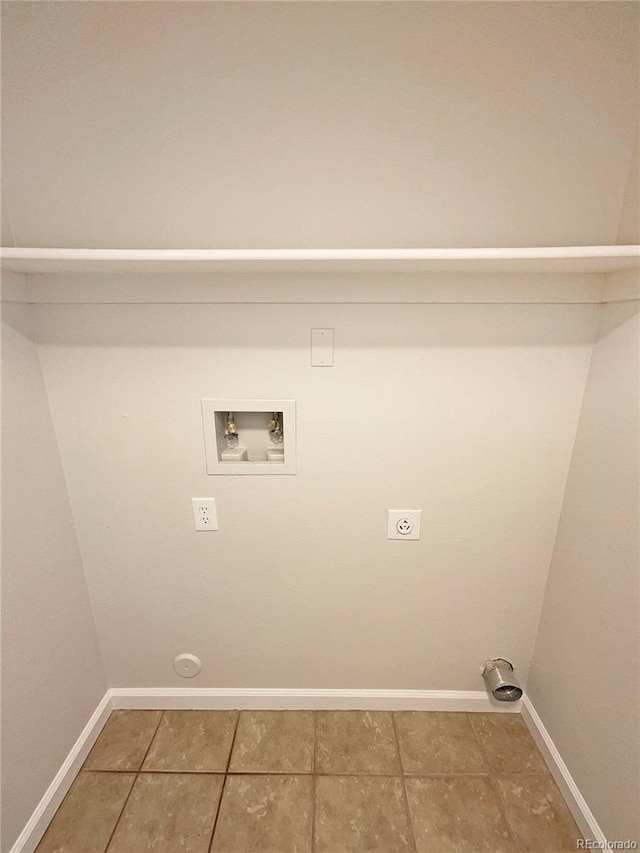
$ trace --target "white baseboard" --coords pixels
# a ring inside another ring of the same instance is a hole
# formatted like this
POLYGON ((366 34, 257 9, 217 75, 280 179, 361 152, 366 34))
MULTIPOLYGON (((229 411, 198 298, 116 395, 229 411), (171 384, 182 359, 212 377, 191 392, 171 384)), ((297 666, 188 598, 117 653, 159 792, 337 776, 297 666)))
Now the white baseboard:
POLYGON ((574 818, 585 838, 603 843, 602 849, 607 849, 606 845, 607 839, 581 793, 569 770, 542 721, 529 698, 525 695, 522 701, 522 716, 545 760, 574 818))
POLYGON ((12 847, 9 853, 33 853, 85 760, 113 709, 110 692, 107 691, 98 705, 75 743, 19 836, 12 847))
POLYGON ((113 688, 110 692, 113 707, 119 709, 160 709, 173 710, 194 709, 205 710, 228 709, 295 710, 403 710, 518 713, 521 702, 509 703, 497 702, 484 691, 385 690, 365 689, 224 688, 113 688))

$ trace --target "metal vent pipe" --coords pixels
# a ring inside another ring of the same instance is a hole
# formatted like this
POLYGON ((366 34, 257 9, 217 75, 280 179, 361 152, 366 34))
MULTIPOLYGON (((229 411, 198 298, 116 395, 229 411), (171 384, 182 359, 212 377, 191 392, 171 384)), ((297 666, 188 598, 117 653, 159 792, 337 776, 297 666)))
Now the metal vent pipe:
POLYGON ((488 688, 496 700, 506 702, 513 702, 520 699, 523 692, 514 674, 514 670, 513 665, 508 661, 501 658, 487 661, 483 671, 483 677, 488 688))

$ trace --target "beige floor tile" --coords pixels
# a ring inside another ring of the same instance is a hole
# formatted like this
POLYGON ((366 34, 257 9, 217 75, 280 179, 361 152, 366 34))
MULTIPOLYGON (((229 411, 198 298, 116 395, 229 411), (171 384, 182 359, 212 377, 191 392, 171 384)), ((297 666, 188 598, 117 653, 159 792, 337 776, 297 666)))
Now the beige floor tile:
POLYGON ((343 774, 348 773, 371 774, 397 774, 401 772, 395 739, 391 714, 383 711, 331 711, 317 713, 316 728, 316 772, 322 774, 343 774))
POLYGON ((238 715, 238 711, 166 711, 161 722, 143 765, 143 771, 201 772, 222 772, 226 771, 238 715))
POLYGON ((353 776, 323 776, 316 779, 315 846, 316 853, 356 853, 374 851, 382 853, 404 853, 415 850, 413 842, 401 778, 353 776))
POLYGON ((268 775, 250 776, 227 776, 222 802, 211 849, 212 853, 286 853, 310 853, 311 847, 313 796, 313 780, 311 776, 272 776, 268 775))
POLYGON ((560 853, 577 850, 577 842, 582 836, 551 775, 522 775, 496 778, 497 786, 504 805, 507 817, 515 836, 519 853, 560 853))
POLYGON ((147 773, 138 776, 109 848, 109 853, 143 853, 150 850, 154 853, 174 853, 181 851, 192 853, 207 853, 215 820, 223 784, 223 776, 209 774, 147 773))
POLYGON ((467 713, 425 712, 410 712, 395 712, 394 717, 403 769, 406 774, 431 774, 482 773, 488 771, 485 760, 478 746, 467 713))
POLYGON ((432 778, 409 778, 405 780, 411 818, 418 853, 517 853, 495 792, 488 777, 474 776, 456 776, 432 778))
POLYGON ((135 779, 135 773, 88 772, 82 771, 76 778, 37 849, 37 853, 102 853, 105 850, 135 779))
POLYGON ((498 773, 547 773, 548 769, 522 717, 518 714, 490 713, 471 713, 469 719, 492 770, 498 773))
POLYGON ((88 770, 135 771, 139 769, 162 715, 162 711, 118 710, 111 714, 89 755, 83 769, 88 770))
POLYGON ((230 772, 310 773, 312 771, 314 738, 314 719, 312 711, 241 711, 230 764, 230 772))

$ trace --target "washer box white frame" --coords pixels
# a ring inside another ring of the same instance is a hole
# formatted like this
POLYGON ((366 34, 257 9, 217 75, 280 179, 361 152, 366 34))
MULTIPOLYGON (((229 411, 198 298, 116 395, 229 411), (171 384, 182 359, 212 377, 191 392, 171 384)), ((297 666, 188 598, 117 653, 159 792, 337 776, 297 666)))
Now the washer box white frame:
POLYGON ((205 444, 207 474, 213 475, 235 475, 242 474, 261 475, 296 474, 297 469, 296 456, 296 431, 295 400, 246 399, 242 400, 216 399, 202 399, 202 410, 205 444), (250 461, 235 462, 221 461, 220 456, 223 449, 219 444, 220 438, 216 430, 216 415, 230 412, 236 413, 247 412, 268 414, 281 411, 283 419, 283 440, 284 462, 262 461, 250 461))

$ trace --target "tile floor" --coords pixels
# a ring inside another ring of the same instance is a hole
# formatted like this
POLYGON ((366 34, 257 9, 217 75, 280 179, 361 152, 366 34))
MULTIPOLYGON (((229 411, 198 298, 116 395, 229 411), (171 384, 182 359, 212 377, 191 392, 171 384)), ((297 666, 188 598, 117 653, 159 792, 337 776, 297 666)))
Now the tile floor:
POLYGON ((355 853, 359 851, 434 853, 556 853, 575 850, 579 832, 520 715, 475 713, 320 711, 114 711, 38 847, 37 853, 283 853, 355 853))

